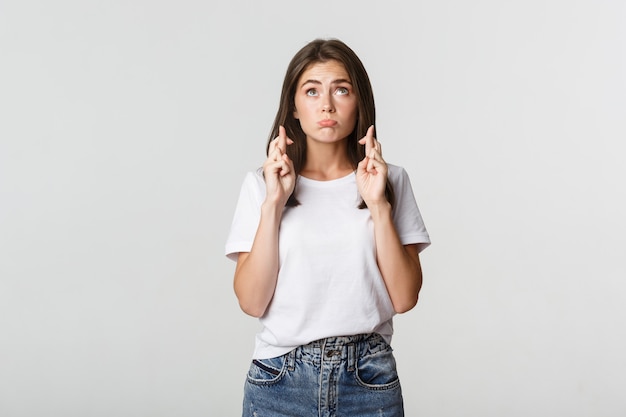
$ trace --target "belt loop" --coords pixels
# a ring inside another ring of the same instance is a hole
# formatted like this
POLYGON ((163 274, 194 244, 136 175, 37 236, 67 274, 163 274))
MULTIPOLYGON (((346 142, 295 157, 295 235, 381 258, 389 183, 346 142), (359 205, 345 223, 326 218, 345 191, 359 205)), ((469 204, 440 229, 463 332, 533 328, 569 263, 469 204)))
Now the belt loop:
POLYGON ((289 352, 289 353, 287 357, 287 370, 293 372, 295 369, 295 360, 296 352, 297 348, 289 352))
POLYGON ((351 372, 355 370, 356 364, 356 347, 354 343, 350 343, 347 345, 348 361, 348 371, 351 372))

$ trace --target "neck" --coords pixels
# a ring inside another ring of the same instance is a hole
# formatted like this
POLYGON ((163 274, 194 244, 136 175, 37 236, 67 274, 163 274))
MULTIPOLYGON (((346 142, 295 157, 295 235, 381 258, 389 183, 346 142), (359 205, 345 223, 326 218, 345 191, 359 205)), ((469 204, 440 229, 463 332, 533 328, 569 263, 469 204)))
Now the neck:
POLYGON ((334 143, 308 143, 307 150, 306 160, 299 175, 316 180, 331 180, 344 177, 354 171, 355 167, 353 167, 347 155, 346 145, 345 141, 334 143))

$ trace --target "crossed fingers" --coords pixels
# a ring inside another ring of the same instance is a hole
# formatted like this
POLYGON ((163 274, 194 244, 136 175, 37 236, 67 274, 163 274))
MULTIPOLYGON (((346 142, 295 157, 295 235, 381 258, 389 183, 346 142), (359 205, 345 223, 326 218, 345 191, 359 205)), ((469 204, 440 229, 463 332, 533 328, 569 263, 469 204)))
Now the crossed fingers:
POLYGON ((382 156, 382 148, 380 143, 374 137, 374 126, 370 126, 367 131, 366 136, 359 140, 359 143, 365 145, 365 155, 368 160, 367 167, 367 171, 371 171, 375 169, 375 162, 384 163, 382 156))
POLYGON ((290 172, 289 162, 289 158, 286 153, 287 146, 293 144, 293 140, 287 137, 285 128, 283 126, 279 126, 279 133, 277 137, 270 142, 268 153, 268 160, 273 162, 275 169, 279 169, 280 176, 284 176, 290 172))
POLYGON ((287 137, 285 128, 283 126, 279 126, 279 133, 277 137, 270 142, 269 152, 268 156, 272 157, 276 161, 282 159, 282 155, 286 153, 287 146, 293 144, 293 141, 287 137))

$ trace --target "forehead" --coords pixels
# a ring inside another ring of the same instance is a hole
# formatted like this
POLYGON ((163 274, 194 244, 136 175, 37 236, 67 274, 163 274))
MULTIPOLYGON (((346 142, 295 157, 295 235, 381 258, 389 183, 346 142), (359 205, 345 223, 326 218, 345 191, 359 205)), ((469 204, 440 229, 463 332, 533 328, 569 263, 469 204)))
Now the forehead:
POLYGON ((308 65, 301 75, 298 84, 311 80, 322 81, 329 80, 331 81, 341 79, 350 81, 350 77, 343 64, 335 59, 323 62, 315 62, 308 65))

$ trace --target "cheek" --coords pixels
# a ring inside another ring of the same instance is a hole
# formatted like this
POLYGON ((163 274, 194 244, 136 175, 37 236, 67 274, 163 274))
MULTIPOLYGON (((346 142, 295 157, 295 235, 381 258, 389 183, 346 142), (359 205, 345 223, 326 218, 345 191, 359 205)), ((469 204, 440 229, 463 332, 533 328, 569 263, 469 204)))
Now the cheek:
POLYGON ((356 106, 350 103, 351 104, 347 104, 344 108, 344 112, 348 117, 353 119, 356 121, 357 116, 358 114, 358 110, 356 106))
POLYGON ((296 102, 294 113, 294 117, 301 120, 304 119, 310 118, 310 114, 314 114, 314 109, 311 109, 311 105, 305 102, 298 103, 296 102))
POLYGON ((346 114, 356 115, 357 111, 357 104, 355 100, 347 100, 340 103, 340 104, 343 110, 346 114))

